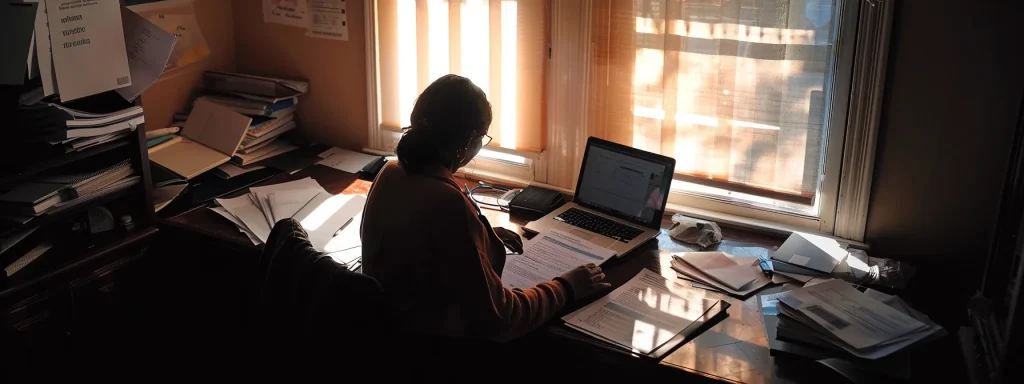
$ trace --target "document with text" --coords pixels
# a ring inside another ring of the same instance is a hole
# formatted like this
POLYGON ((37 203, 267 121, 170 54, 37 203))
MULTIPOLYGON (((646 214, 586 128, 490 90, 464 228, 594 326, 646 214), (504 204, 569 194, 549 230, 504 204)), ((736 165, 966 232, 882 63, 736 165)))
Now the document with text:
POLYGON ((726 309, 722 302, 705 296, 705 291, 691 288, 667 279, 656 272, 644 269, 627 283, 589 305, 562 318, 568 326, 600 339, 636 352, 647 354, 659 349, 674 340, 683 340, 694 333, 704 323, 726 309))
POLYGON ((122 23, 120 2, 113 1, 46 0, 46 9, 53 60, 61 101, 68 101, 127 86, 132 84, 122 23))
POLYGON ((552 230, 536 235, 525 248, 523 255, 514 255, 508 257, 501 275, 503 284, 509 288, 530 288, 542 282, 551 280, 579 266, 592 263, 598 265, 614 256, 614 252, 562 231, 552 230))
POLYGON ((926 330, 928 326, 914 318, 891 307, 859 291, 843 280, 831 280, 812 286, 788 292, 779 299, 785 305, 780 307, 780 311, 806 324, 838 339, 855 349, 864 349, 897 340, 902 336, 926 330))

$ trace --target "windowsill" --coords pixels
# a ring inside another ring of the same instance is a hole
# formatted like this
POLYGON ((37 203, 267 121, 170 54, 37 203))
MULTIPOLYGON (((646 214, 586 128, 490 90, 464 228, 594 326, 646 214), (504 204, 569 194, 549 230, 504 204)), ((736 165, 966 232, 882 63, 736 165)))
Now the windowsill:
MULTIPOLYGON (((776 222, 746 217, 702 209, 679 204, 667 203, 665 211, 666 215, 678 213, 692 217, 716 222, 720 225, 732 227, 752 232, 785 237, 796 231, 803 232, 810 232, 837 240, 841 243, 848 244, 856 248, 868 250, 869 246, 864 243, 840 238, 827 234, 804 230, 776 222)), ((575 191, 568 190, 530 181, 522 178, 514 177, 495 172, 476 170, 468 172, 461 170, 456 175, 470 179, 479 180, 516 188, 523 188, 531 184, 559 191, 571 198, 575 191)))

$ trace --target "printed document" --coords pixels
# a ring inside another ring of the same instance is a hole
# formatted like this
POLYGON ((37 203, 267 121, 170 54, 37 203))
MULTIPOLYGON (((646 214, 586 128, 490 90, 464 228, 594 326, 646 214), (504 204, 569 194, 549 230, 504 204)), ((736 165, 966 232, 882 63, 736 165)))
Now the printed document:
POLYGON ((542 282, 549 281, 579 266, 591 263, 599 265, 614 256, 614 252, 606 248, 600 247, 580 238, 558 230, 551 230, 550 232, 540 233, 526 245, 523 255, 513 255, 508 257, 501 275, 503 284, 509 288, 531 288, 542 282))
POLYGON ((160 77, 169 59, 177 38, 172 34, 166 31, 127 8, 122 8, 123 27, 125 36, 128 61, 132 79, 132 84, 126 87, 117 89, 117 93, 130 102, 139 96, 160 77))
POLYGON ((319 157, 327 157, 321 160, 316 163, 350 173, 357 173, 366 166, 379 158, 379 156, 355 152, 337 148, 333 148, 320 154, 319 157))
POLYGON ((160 8, 153 10, 138 10, 139 14, 165 31, 171 33, 177 38, 164 72, 168 72, 188 65, 208 57, 210 53, 209 47, 200 29, 196 18, 193 3, 189 5, 169 8, 160 8))
POLYGON ((348 41, 347 13, 345 0, 310 0, 309 5, 310 14, 309 26, 305 36, 348 41))
POLYGON ((666 279, 658 273, 645 269, 627 283, 593 303, 564 317, 568 326, 635 351, 646 354, 664 344, 695 322, 706 321, 705 315, 717 301, 706 299, 703 291, 690 289, 666 279))
POLYGON ((248 195, 242 195, 234 198, 224 199, 216 199, 217 204, 223 208, 240 222, 258 239, 262 242, 267 242, 271 231, 271 227, 267 223, 260 209, 252 201, 248 195))
POLYGON ((787 292, 780 300, 786 306, 779 308, 785 313, 791 313, 797 319, 836 337, 855 349, 863 349, 890 342, 902 336, 928 328, 925 324, 853 288, 849 283, 838 279, 828 281, 812 286, 787 292))
POLYGON ((46 5, 54 67, 56 71, 56 78, 59 85, 61 101, 68 101, 131 85, 132 83, 126 52, 125 40, 122 27, 121 8, 120 3, 116 1, 46 0, 46 5))

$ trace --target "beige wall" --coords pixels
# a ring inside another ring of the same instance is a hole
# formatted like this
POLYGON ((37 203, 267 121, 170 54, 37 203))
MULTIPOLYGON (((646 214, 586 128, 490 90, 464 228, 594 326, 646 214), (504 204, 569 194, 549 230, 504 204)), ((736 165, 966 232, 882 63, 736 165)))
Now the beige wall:
POLYGON ((349 41, 343 41, 306 37, 304 28, 264 23, 260 0, 232 0, 233 9, 236 63, 238 72, 269 76, 302 78, 310 81, 310 92, 301 98, 298 108, 300 128, 321 142, 351 149, 366 147, 368 124, 367 112, 364 18, 364 1, 347 1, 349 41))
POLYGON ((991 240, 1024 81, 1019 56, 1024 53, 1019 42, 1019 21, 1024 18, 1019 2, 986 2, 982 5, 953 0, 898 1, 893 36, 866 237, 878 253, 912 260, 981 262, 991 240))
POLYGON ((183 109, 188 102, 192 93, 202 82, 202 75, 205 70, 216 70, 233 71, 235 67, 235 43, 232 5, 230 1, 222 0, 196 0, 194 4, 197 21, 210 49, 211 53, 206 59, 175 71, 166 73, 143 94, 142 99, 145 111, 146 128, 150 130, 166 127, 171 123, 173 114, 183 109))

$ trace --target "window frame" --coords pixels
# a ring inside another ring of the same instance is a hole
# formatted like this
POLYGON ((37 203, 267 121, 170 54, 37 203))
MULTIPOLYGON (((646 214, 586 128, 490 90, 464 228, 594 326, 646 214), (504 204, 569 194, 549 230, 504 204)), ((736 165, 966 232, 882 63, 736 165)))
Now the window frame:
MULTIPOLYGON (((772 210, 751 203, 672 189, 667 210, 774 232, 800 230, 819 232, 857 241, 863 240, 869 198, 889 39, 891 32, 893 5, 891 0, 844 0, 839 23, 831 102, 827 110, 829 118, 823 157, 824 172, 819 182, 818 216, 772 210)), ((539 184, 565 191, 574 190, 587 138, 590 62, 589 39, 591 28, 592 1, 550 0, 549 5, 548 38, 546 135, 547 149, 539 154, 502 148, 487 149, 524 157, 525 164, 512 164, 480 156, 461 172, 471 176, 518 185, 539 184), (563 73, 574 73, 580 76, 559 76, 563 73)), ((365 9, 368 118, 368 148, 392 153, 401 135, 400 130, 381 126, 376 15, 377 1, 371 1, 365 9)))

